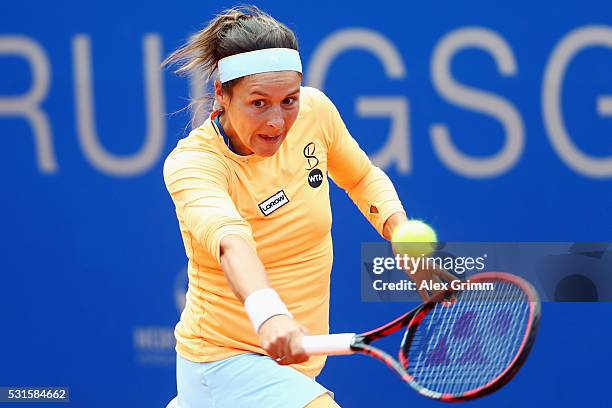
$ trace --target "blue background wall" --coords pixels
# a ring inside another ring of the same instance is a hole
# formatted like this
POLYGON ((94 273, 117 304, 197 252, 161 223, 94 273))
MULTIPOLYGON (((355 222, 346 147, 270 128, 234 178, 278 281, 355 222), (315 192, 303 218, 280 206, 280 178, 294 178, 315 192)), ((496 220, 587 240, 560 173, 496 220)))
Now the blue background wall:
MULTIPOLYGON (((224 6, 216 2, 122 2, 113 0, 88 4, 78 1, 32 2, 3 1, 0 5, 0 126, 1 160, 0 241, 0 386, 65 385, 72 387, 72 407, 162 407, 175 392, 171 331, 178 318, 186 261, 171 201, 164 187, 161 172, 164 157, 184 134, 189 114, 180 111, 189 96, 189 82, 154 67, 166 55, 224 6), (92 98, 76 99, 87 88, 86 67, 90 61, 92 98), (128 161, 140 152, 148 134, 151 148, 139 163, 128 161), (40 88, 29 108, 23 100, 36 82, 40 88), (86 106, 93 99, 94 122, 76 108, 86 106), (167 116, 147 119, 149 103, 167 116), (147 87, 142 75, 148 65, 153 78, 147 87), (145 38, 149 45, 149 65, 142 56, 145 38)), ((394 182, 410 214, 430 221, 446 241, 612 241, 612 102, 612 6, 606 1, 557 2, 547 1, 435 1, 390 4, 359 1, 333 3, 265 1, 257 4, 298 32, 308 84, 318 84, 336 103, 353 134, 373 158, 389 144, 391 131, 404 145, 392 160, 381 163, 394 182), (432 126, 447 125, 455 148, 473 159, 495 156, 513 139, 519 147, 505 165, 485 164, 477 175, 465 171, 466 165, 453 166, 432 140, 432 126), (320 82, 312 76, 317 56, 350 29, 369 30, 361 35, 378 37, 386 47, 376 46, 389 59, 389 73, 373 50, 356 46, 338 50, 320 82), (376 107, 396 111, 395 117, 358 113, 358 98, 395 98, 376 107), (450 82, 439 84, 435 75, 444 76, 445 66, 438 59, 447 45, 464 40, 447 64, 450 82), (574 147, 557 148, 564 136, 554 120, 556 105, 574 147), (479 101, 499 114, 466 107, 479 101), (461 99, 461 87, 481 92, 461 99)), ((529 360, 516 379, 494 396, 467 405, 478 406, 605 406, 600 391, 607 389, 612 355, 612 305, 545 303, 540 335, 529 360)), ((360 303, 359 272, 359 243, 380 240, 342 191, 333 190, 335 264, 332 281, 332 331, 361 331, 384 322, 405 309, 405 305, 360 303)), ((342 406, 440 405, 415 395, 382 365, 363 357, 331 359, 319 380, 333 390, 342 406), (366 379, 354 384, 354 373, 363 373, 366 379)))

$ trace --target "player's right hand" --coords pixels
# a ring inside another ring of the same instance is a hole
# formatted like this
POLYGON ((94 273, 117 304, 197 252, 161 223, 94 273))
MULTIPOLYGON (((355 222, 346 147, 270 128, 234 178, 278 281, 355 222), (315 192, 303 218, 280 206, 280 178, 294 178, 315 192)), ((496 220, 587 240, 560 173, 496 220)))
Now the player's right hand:
POLYGON ((302 346, 302 340, 303 336, 308 334, 307 329, 299 324, 289 316, 285 315, 278 315, 270 318, 261 325, 258 332, 261 346, 268 354, 272 358, 280 365, 286 365, 304 362, 309 358, 302 346))

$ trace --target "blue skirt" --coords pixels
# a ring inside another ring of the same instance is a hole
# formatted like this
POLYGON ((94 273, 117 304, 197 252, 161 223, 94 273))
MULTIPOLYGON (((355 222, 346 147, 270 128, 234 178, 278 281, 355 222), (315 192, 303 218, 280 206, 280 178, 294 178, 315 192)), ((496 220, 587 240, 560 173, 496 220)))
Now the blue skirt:
POLYGON ((177 355, 177 381, 178 401, 180 408, 235 408, 239 407, 258 408, 302 408, 324 393, 333 394, 314 380, 288 366, 281 366, 267 356, 247 353, 216 362, 204 363, 195 363, 177 355))

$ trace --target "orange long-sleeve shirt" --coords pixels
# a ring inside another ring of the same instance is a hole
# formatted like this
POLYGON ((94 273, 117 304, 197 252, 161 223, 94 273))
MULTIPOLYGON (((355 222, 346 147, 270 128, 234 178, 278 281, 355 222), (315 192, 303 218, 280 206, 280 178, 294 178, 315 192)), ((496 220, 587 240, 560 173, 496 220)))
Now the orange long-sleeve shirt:
MULTIPOLYGON (((241 156, 229 150, 211 118, 180 141, 166 160, 164 167, 165 182, 174 202, 188 260, 189 286, 186 305, 175 331, 178 353, 187 359, 197 362, 216 361, 246 352, 265 354, 242 305, 233 293, 220 266, 220 241, 227 234, 237 234, 252 244, 265 267, 270 284, 279 294, 296 320, 307 328, 311 334, 327 334, 329 330, 329 300, 330 274, 333 260, 328 175, 345 190, 374 227, 381 233, 386 218, 403 208, 389 179, 381 170, 374 166, 349 133, 334 105, 323 93, 313 88, 302 87, 298 117, 278 152, 273 157, 241 156)), ((306 362, 293 367, 312 377, 318 375, 324 365, 325 357, 312 357, 306 362)))

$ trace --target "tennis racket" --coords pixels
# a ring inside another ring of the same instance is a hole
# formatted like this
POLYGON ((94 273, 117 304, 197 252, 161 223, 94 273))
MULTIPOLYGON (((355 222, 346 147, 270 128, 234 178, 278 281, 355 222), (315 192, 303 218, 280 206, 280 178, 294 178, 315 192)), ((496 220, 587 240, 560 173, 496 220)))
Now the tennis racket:
POLYGON ((433 399, 451 402, 471 400, 492 393, 507 383, 518 371, 526 359, 536 337, 541 313, 539 297, 531 285, 522 279, 509 273, 480 273, 469 278, 470 288, 462 290, 449 289, 438 293, 426 302, 382 327, 361 334, 347 333, 304 337, 303 346, 308 355, 339 355, 359 353, 371 356, 382 361, 420 394, 433 399), (405 328, 397 360, 385 352, 371 345, 375 341, 405 328))

